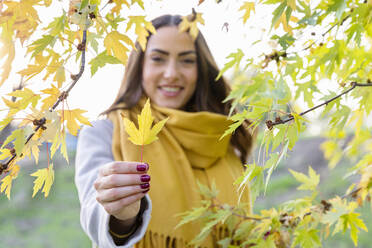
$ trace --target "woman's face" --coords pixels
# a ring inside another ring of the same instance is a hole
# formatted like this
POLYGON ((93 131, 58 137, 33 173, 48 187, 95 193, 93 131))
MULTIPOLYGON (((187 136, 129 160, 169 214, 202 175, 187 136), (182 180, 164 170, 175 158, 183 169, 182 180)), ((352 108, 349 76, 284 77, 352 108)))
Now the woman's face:
POLYGON ((142 85, 145 92, 152 102, 161 107, 165 107, 177 109, 182 109, 192 96, 195 90, 197 81, 197 56, 193 40, 189 34, 185 32, 180 32, 176 26, 169 26, 157 29, 157 33, 151 36, 148 42, 144 57, 142 77, 143 78, 142 85))

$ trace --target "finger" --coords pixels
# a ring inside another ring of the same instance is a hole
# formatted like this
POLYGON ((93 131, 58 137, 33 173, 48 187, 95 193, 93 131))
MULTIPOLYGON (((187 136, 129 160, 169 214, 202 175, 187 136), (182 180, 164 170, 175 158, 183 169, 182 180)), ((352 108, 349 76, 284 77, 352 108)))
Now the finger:
POLYGON ((129 186, 112 188, 110 189, 105 189, 98 192, 96 197, 97 201, 103 204, 107 202, 111 202, 123 198, 139 193, 147 192, 150 187, 150 183, 143 183, 145 184, 129 186))
POLYGON ((114 161, 103 166, 100 170, 100 175, 105 176, 113 174, 140 174, 144 173, 149 169, 149 165, 146 163, 134 162, 118 161, 114 161))
POLYGON ((150 176, 146 174, 142 175, 128 174, 114 174, 100 178, 98 184, 99 184, 98 189, 108 189, 118 187, 134 185, 139 185, 144 183, 148 183, 151 179, 151 177, 150 176))
POLYGON ((121 211, 122 211, 123 208, 139 200, 144 197, 145 194, 143 193, 139 193, 132 195, 118 200, 116 201, 110 202, 103 204, 104 207, 107 212, 112 215, 115 215, 121 211))

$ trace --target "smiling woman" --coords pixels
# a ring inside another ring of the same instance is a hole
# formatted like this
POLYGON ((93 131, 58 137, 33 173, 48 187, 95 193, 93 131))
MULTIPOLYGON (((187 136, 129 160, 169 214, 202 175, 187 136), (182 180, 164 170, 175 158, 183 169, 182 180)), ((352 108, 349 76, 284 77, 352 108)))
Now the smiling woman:
POLYGON ((159 28, 156 34, 149 39, 146 51, 144 57, 144 62, 142 86, 146 94, 151 100, 151 101, 159 106, 180 109, 184 107, 194 93, 197 80, 197 57, 194 44, 191 36, 184 32, 180 33, 177 27, 173 26, 159 28))
MULTIPOLYGON (((200 227, 198 223, 188 224, 175 229, 180 220, 176 215, 199 205, 203 198, 198 192, 197 182, 210 186, 215 183, 219 191, 218 200, 230 204, 236 204, 238 200, 236 195, 231 193, 237 188, 232 184, 243 171, 242 163, 246 161, 252 142, 252 137, 248 129, 243 125, 238 128, 233 135, 219 139, 232 122, 226 118, 231 106, 231 102, 223 102, 230 90, 223 77, 216 81, 219 70, 200 31, 195 39, 187 32, 180 32, 178 26, 183 19, 179 16, 166 15, 156 18, 152 22, 157 32, 148 37, 147 48, 143 51, 137 41, 135 50, 130 55, 124 78, 117 96, 111 107, 104 113, 107 119, 94 122, 92 127, 84 127, 79 136, 76 160, 76 183, 81 203, 81 225, 96 246, 102 247, 131 246, 141 247, 178 248, 187 247, 188 243, 198 234, 200 227), (133 145, 128 138, 121 115, 135 122, 147 98, 150 98, 152 111, 156 123, 169 116, 169 119, 159 134, 157 141, 143 148, 133 145), (146 163, 138 162, 142 155, 146 163)), ((224 226, 212 232, 203 243, 204 247, 216 247, 216 241, 225 237, 224 226)), ((249 189, 242 196, 242 201, 250 203, 249 189)), ((250 212, 251 208, 248 203, 246 211, 250 212)))

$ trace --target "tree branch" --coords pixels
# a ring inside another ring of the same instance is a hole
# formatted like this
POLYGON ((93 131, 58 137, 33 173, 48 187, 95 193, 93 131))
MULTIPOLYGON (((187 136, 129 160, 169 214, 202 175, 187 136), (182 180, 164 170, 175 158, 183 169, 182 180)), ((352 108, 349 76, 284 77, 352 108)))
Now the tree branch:
MULTIPOLYGON (((61 102, 66 99, 68 95, 71 90, 76 84, 78 80, 79 80, 83 73, 85 68, 85 61, 86 43, 87 27, 86 27, 83 32, 83 37, 82 41, 78 46, 78 50, 82 51, 82 54, 80 70, 78 74, 74 75, 73 76, 73 81, 69 88, 65 91, 62 92, 53 106, 49 111, 53 111, 59 104, 61 102)), ((43 125, 47 122, 45 117, 38 120, 34 120, 34 125, 36 126, 33 133, 28 136, 25 142, 25 146, 40 128, 44 129, 47 128, 43 125)), ((2 164, 0 164, 0 175, 9 168, 10 163, 18 156, 15 152, 12 156, 6 163, 2 164)))
MULTIPOLYGON (((372 81, 371 83, 368 79, 368 83, 362 84, 355 82, 351 82, 352 87, 338 95, 322 103, 299 114, 301 116, 302 116, 324 105, 326 105, 331 102, 344 95, 351 91, 357 87, 372 87, 372 81)), ((281 120, 283 119, 277 117, 274 122, 270 120, 267 120, 266 122, 267 128, 271 130, 275 125, 283 124, 290 121, 294 119, 295 118, 291 115, 288 115, 288 118, 284 120, 281 120)))

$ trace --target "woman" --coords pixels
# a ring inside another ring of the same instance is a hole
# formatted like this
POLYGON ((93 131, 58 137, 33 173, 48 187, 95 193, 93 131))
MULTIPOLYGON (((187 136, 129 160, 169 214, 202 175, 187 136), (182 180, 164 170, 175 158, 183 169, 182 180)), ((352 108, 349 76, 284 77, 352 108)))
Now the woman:
MULTIPOLYGON (((186 32, 179 32, 177 27, 181 20, 180 16, 165 15, 157 18, 152 21, 157 33, 148 37, 146 50, 142 51, 137 42, 137 50, 131 53, 122 85, 112 106, 105 112, 107 119, 95 122, 92 127, 84 127, 79 136, 76 161, 76 175, 75 179, 81 204, 81 225, 96 246, 103 247, 130 247, 135 244, 139 247, 185 247, 198 233, 201 227, 196 223, 188 224, 175 229, 180 220, 176 215, 199 205, 202 198, 197 189, 197 181, 209 186, 215 182, 219 191, 218 200, 236 205, 237 199, 233 182, 242 172, 244 163, 251 146, 251 134, 243 127, 239 127, 233 135, 220 140, 221 136, 231 123, 226 117, 230 107, 230 102, 223 103, 230 89, 222 77, 217 82, 218 69, 203 36, 200 32, 195 40, 186 32), (121 116, 122 114, 136 123, 139 114, 147 98, 151 101, 152 111, 156 122, 168 117, 170 118, 158 135, 159 139, 143 148, 143 163, 139 162, 141 155, 141 148, 129 142, 121 116)), ((206 247, 214 247, 223 233, 216 230, 202 243, 206 247)), ((249 203, 249 192, 242 199, 249 203)))

